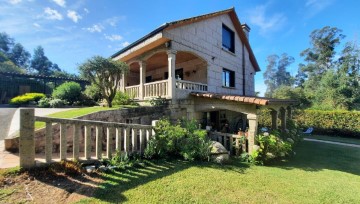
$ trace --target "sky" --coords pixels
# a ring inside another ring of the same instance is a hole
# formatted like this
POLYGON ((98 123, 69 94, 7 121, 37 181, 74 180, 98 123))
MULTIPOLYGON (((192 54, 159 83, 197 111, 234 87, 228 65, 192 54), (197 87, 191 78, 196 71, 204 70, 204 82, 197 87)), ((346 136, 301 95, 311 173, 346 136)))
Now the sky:
POLYGON ((251 28, 249 40, 254 53, 262 71, 257 73, 255 77, 255 90, 263 94, 267 88, 263 82, 263 74, 267 64, 266 59, 268 55, 287 53, 295 58, 295 62, 289 67, 289 72, 295 76, 299 65, 303 59, 298 54, 310 46, 309 36, 312 31, 327 26, 337 27, 343 30, 343 34, 347 36, 343 41, 357 41, 360 30, 360 11, 360 1, 354 0, 174 0, 170 1, 162 0, 115 0, 0 0, 0 32, 5 32, 19 42, 32 54, 35 47, 40 45, 44 48, 46 56, 53 62, 58 64, 60 68, 71 73, 77 73, 77 66, 96 54, 108 57, 150 32, 164 23, 226 9, 234 7, 241 23, 247 23, 251 28))

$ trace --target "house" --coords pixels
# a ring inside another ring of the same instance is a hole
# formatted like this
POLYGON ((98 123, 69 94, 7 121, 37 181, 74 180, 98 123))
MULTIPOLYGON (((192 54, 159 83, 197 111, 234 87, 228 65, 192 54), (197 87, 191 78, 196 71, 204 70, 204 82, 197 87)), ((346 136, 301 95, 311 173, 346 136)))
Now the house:
POLYGON ((286 129, 286 117, 291 117, 291 110, 290 106, 294 101, 255 97, 254 76, 260 69, 249 42, 250 29, 248 25, 240 23, 234 8, 189 18, 164 24, 158 28, 111 56, 113 60, 120 60, 127 63, 130 68, 129 73, 123 76, 120 82, 120 89, 141 101, 156 97, 169 98, 173 118, 179 118, 184 117, 197 119, 207 126, 211 125, 213 129, 220 131, 225 125, 229 127, 229 132, 236 132, 240 129, 248 128, 249 142, 249 152, 254 144, 254 137, 257 131, 258 109, 262 106, 272 109, 273 128, 277 128, 277 120, 280 114, 282 129, 286 129))

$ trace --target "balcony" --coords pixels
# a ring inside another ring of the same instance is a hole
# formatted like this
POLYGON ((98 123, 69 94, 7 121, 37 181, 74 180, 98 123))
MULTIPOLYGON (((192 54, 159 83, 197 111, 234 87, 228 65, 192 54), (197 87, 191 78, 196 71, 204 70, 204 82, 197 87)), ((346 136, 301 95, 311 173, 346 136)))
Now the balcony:
MULTIPOLYGON (((158 81, 147 83, 146 82, 143 86, 143 93, 141 93, 141 85, 139 85, 129 86, 125 87, 125 91, 127 94, 135 99, 143 99, 147 100, 147 99, 160 97, 165 98, 169 98, 167 99, 173 98, 169 93, 169 80, 160 80, 162 81, 158 81)), ((208 91, 207 84, 199 83, 190 81, 180 80, 177 79, 175 84, 175 94, 178 92, 186 93, 187 92, 204 92, 208 91)))

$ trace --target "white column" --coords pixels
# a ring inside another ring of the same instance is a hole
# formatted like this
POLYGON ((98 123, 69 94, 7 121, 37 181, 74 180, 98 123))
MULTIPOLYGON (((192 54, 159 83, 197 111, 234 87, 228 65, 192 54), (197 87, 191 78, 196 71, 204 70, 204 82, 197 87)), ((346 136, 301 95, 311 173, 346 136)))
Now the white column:
POLYGON ((168 97, 172 99, 173 101, 176 100, 176 95, 175 91, 176 87, 175 86, 176 82, 175 75, 175 69, 176 55, 176 51, 174 50, 169 50, 167 51, 168 57, 168 97))
POLYGON ((140 69, 140 79, 139 96, 139 97, 141 101, 144 97, 144 86, 146 75, 146 63, 144 61, 140 61, 139 63, 140 69))
POLYGON ((255 137, 257 132, 258 122, 258 118, 256 114, 249 114, 248 113, 247 118, 249 122, 248 139, 248 150, 249 154, 251 154, 253 150, 255 143, 255 137))
POLYGON ((126 75, 124 74, 122 74, 121 82, 120 86, 121 90, 121 92, 125 93, 126 81, 126 75))

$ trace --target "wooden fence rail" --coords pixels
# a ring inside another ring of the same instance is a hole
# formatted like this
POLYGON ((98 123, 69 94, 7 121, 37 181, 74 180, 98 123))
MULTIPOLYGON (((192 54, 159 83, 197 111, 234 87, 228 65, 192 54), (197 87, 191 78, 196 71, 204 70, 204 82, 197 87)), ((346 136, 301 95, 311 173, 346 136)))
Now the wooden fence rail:
POLYGON ((60 128, 60 153, 59 151, 60 160, 66 160, 68 151, 72 152, 72 159, 76 160, 80 160, 80 138, 84 138, 83 150, 84 154, 83 160, 91 160, 92 145, 95 149, 95 159, 101 159, 103 147, 102 142, 106 136, 106 157, 110 158, 113 153, 112 146, 115 145, 115 150, 127 152, 136 152, 143 153, 147 142, 152 136, 152 125, 129 124, 110 122, 86 120, 74 119, 66 119, 34 116, 34 109, 20 109, 20 146, 19 144, 20 167, 27 168, 35 167, 35 121, 46 122, 45 133, 45 162, 48 163, 52 162, 53 150, 53 124, 59 124, 60 128), (72 149, 68 149, 67 142, 67 126, 73 126, 72 149), (95 133, 95 144, 92 144, 91 135, 93 129, 95 133), (115 138, 115 144, 113 144, 113 138, 115 138))

